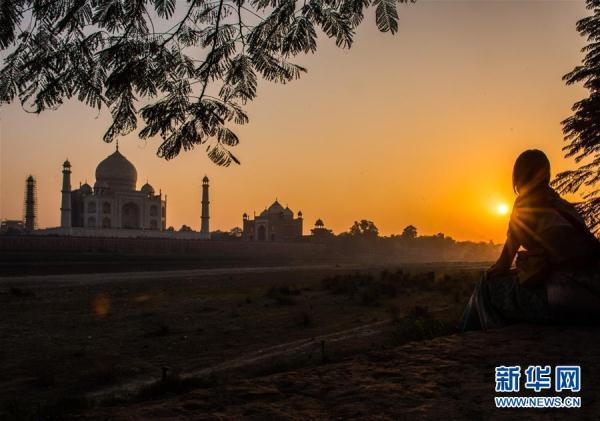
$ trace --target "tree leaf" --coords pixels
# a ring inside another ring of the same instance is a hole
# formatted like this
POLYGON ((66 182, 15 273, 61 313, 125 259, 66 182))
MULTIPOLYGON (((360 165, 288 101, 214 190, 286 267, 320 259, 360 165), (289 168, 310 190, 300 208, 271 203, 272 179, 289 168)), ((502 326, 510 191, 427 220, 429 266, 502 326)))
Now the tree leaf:
POLYGON ((393 34, 397 32, 398 28, 398 17, 396 5, 396 0, 374 0, 373 4, 376 6, 376 23, 380 31, 385 32, 390 32, 393 34))
POLYGON ((176 0, 154 0, 154 6, 157 13, 159 17, 167 19, 171 17, 175 11, 176 5, 176 0))

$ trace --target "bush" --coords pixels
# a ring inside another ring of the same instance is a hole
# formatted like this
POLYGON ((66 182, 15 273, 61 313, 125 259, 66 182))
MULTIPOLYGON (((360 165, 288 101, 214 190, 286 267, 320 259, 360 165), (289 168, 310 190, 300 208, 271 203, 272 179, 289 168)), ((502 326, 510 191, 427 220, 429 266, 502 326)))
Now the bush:
POLYGON ((323 289, 337 295, 347 295, 351 297, 358 291, 358 286, 356 282, 357 275, 336 275, 332 277, 325 278, 321 281, 321 285, 323 289))
POLYGON ((367 305, 379 305, 381 297, 396 297, 398 289, 397 285, 398 278, 390 275, 387 271, 381 272, 380 279, 376 279, 371 275, 357 272, 351 275, 337 275, 332 277, 324 278, 321 282, 322 289, 338 295, 346 295, 351 299, 358 297, 360 303, 367 305))
POLYGON ((337 275, 321 279, 321 288, 333 294, 347 296, 351 299, 355 299, 360 303, 366 305, 379 305, 382 299, 395 297, 399 294, 414 291, 430 292, 435 291, 443 293, 458 303, 467 299, 473 289, 474 285, 481 275, 479 271, 466 271, 436 272, 432 271, 409 274, 401 270, 394 271, 382 270, 377 277, 367 273, 357 272, 353 274, 337 275))
POLYGON ((293 286, 292 287, 286 286, 282 286, 280 287, 273 287, 269 288, 265 294, 266 297, 271 299, 282 305, 289 305, 297 303, 294 297, 300 295, 301 291, 297 288, 293 286))
POLYGON ((415 306, 406 317, 395 321, 393 334, 394 340, 398 345, 410 341, 430 339, 452 333, 456 330, 447 322, 435 319, 427 307, 415 306))

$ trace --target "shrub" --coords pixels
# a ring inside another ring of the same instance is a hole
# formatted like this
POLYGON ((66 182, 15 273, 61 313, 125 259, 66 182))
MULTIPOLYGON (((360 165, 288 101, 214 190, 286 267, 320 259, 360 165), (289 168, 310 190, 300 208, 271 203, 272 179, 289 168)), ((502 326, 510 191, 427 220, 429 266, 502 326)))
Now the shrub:
POLYGON ((297 303, 294 297, 301 294, 300 290, 293 286, 292 287, 286 286, 282 286, 280 287, 272 287, 267 290, 265 296, 275 301, 279 304, 284 305, 290 305, 297 303))
POLYGON ((332 277, 324 278, 321 282, 322 288, 334 294, 339 295, 346 295, 353 296, 358 290, 358 286, 356 281, 357 275, 336 275, 332 277))
POLYGON ((336 275, 332 277, 324 278, 321 282, 322 288, 334 294, 341 295, 346 295, 351 299, 358 297, 360 303, 367 305, 378 305, 382 296, 389 297, 396 297, 398 289, 397 285, 397 278, 388 272, 384 270, 380 275, 380 279, 376 279, 371 275, 357 272, 351 275, 336 275))
POLYGON ((420 306, 415 306, 406 317, 395 321, 393 335, 394 341, 398 344, 416 340, 422 340, 431 339, 435 337, 442 336, 456 331, 448 322, 439 320, 433 317, 428 308, 420 306))

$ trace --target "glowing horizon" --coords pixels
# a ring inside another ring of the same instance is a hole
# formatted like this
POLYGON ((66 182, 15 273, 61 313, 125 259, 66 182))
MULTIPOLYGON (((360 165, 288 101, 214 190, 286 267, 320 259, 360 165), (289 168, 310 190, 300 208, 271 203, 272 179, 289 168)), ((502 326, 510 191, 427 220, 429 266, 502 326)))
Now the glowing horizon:
MULTIPOLYGON (((420 235, 442 232, 459 240, 503 242, 513 195, 509 179, 514 159, 524 149, 535 147, 548 153, 555 173, 573 164, 563 159, 560 121, 569 115, 571 105, 586 94, 582 87, 566 87, 560 78, 581 61, 580 49, 585 43, 574 28, 577 20, 587 14, 584 2, 420 2, 400 9, 400 30, 396 36, 378 33, 371 19, 360 30, 354 47, 348 51, 338 50, 328 40, 321 43, 318 53, 298 60, 310 70, 303 78, 286 86, 259 82, 258 99, 248 106, 250 124, 235 128, 242 142, 234 151, 243 164, 223 169, 211 164, 200 147, 167 163, 154 155, 160 140, 143 143, 133 134, 120 140, 120 150, 138 169, 138 189, 146 180, 168 197, 167 225, 178 229, 184 224, 199 230, 201 178, 206 174, 211 180, 211 230, 228 230, 242 223, 242 213, 259 212, 276 199, 305 215, 304 231, 307 235, 318 217, 337 233, 347 230, 355 220, 372 219, 384 235, 399 234, 406 225, 415 225, 420 235), (509 208, 499 213, 501 205, 509 208)), ((31 173, 38 179, 38 226, 47 227, 59 225, 61 166, 67 156, 72 163, 72 187, 86 180, 93 185, 95 166, 115 149, 100 140, 110 118, 107 110, 98 113, 74 101, 55 111, 47 111, 38 116, 25 113, 18 104, 1 107, 0 219, 21 219, 25 177, 31 173)))

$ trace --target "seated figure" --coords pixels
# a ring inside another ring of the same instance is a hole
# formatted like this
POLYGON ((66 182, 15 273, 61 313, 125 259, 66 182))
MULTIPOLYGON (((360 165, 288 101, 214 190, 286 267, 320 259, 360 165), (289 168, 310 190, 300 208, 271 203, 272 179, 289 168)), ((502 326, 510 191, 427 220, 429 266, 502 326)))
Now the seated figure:
POLYGON ((545 323, 576 322, 592 323, 600 319, 600 242, 589 230, 574 206, 562 198, 550 186, 550 163, 545 154, 538 150, 527 150, 518 157, 513 168, 513 189, 517 195, 510 218, 506 241, 498 261, 484 273, 468 303, 459 326, 462 331, 493 328, 521 322, 545 323), (516 268, 511 268, 516 256, 516 268))

